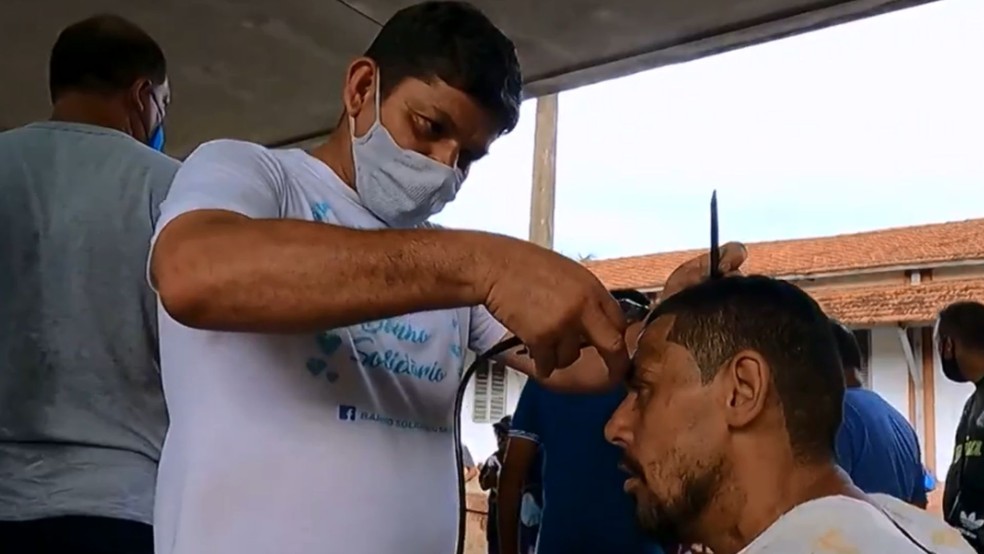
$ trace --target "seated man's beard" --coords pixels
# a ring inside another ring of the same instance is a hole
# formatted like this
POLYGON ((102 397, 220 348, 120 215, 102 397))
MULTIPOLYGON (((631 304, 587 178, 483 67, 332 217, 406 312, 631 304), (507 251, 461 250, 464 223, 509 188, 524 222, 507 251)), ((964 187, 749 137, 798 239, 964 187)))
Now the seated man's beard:
POLYGON ((651 538, 663 544, 692 542, 699 538, 686 536, 697 518, 704 511, 721 487, 723 463, 720 461, 709 467, 701 463, 691 467, 688 472, 681 476, 682 493, 673 499, 660 499, 647 489, 642 498, 637 498, 636 516, 640 526, 651 538))

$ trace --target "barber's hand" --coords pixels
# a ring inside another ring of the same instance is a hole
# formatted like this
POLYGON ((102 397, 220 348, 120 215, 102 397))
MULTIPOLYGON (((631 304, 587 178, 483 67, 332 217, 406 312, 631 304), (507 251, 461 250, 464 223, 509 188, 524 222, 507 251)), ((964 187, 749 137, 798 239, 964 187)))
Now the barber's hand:
POLYGON ((556 369, 569 366, 579 358, 582 346, 585 342, 595 347, 613 376, 621 377, 628 370, 629 359, 624 338, 626 323, 618 303, 591 272, 579 263, 551 251, 523 241, 510 242, 508 249, 497 251, 490 273, 486 305, 492 314, 527 346, 535 364, 538 378, 546 378, 556 369))
MULTIPOLYGON (((661 301, 682 290, 700 283, 708 278, 710 271, 710 253, 705 253, 684 263, 674 270, 668 278, 661 295, 661 301)), ((740 273, 740 268, 747 258, 747 248, 740 242, 729 242, 719 248, 721 252, 719 270, 726 276, 740 273)))

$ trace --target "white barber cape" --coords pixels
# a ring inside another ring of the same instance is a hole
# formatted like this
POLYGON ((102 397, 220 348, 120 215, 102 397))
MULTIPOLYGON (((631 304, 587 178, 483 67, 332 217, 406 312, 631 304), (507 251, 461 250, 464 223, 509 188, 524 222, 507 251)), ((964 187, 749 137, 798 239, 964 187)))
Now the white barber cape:
POLYGON ((784 515, 743 550, 740 554, 927 554, 975 554, 973 550, 956 530, 947 525, 940 517, 883 494, 868 495, 877 506, 855 499, 842 496, 826 497, 802 504, 784 515))

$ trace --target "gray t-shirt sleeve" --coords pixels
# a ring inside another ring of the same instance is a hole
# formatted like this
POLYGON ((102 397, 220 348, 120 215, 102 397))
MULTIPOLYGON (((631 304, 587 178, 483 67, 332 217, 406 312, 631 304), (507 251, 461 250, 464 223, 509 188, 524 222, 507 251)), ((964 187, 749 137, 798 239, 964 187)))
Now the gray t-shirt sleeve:
POLYGON ((281 217, 284 200, 284 173, 277 159, 267 148, 252 143, 230 140, 218 140, 202 144, 187 158, 175 175, 166 198, 160 206, 160 214, 157 220, 148 258, 148 282, 152 283, 149 278, 149 264, 157 238, 162 230, 173 220, 182 214, 199 210, 223 210, 235 212, 256 219, 281 217))

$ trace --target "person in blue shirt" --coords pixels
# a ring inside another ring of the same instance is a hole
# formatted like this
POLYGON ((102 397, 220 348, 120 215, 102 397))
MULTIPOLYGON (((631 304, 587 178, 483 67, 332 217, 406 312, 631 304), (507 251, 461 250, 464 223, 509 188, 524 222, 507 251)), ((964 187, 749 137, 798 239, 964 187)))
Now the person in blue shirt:
POLYGON ((622 455, 617 447, 606 442, 603 432, 605 424, 627 393, 623 386, 602 394, 573 394, 555 393, 530 380, 523 389, 514 415, 504 464, 499 483, 499 525, 501 554, 518 554, 519 539, 518 518, 525 477, 542 449, 542 508, 536 554, 638 554, 663 552, 659 547, 650 543, 636 524, 634 500, 622 489, 627 476, 619 467, 622 455))
POLYGON ((837 462, 850 476, 855 485, 867 493, 884 493, 925 509, 927 502, 925 471, 916 432, 904 416, 876 392, 863 388, 860 376, 861 362, 860 349, 854 334, 838 321, 830 320, 840 355, 847 387, 845 394, 843 419, 836 438, 837 462))

